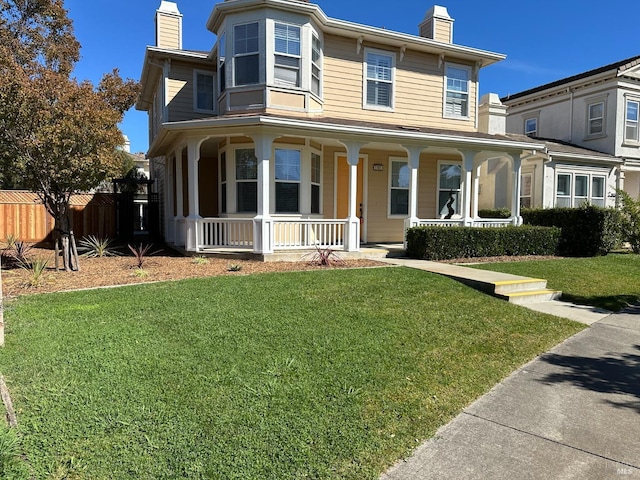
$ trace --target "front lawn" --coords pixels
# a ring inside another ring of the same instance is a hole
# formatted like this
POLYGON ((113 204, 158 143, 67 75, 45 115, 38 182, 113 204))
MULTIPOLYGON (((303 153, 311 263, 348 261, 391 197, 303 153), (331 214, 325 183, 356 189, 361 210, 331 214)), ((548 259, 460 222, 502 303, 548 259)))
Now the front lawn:
POLYGON ((513 306, 436 275, 404 268, 377 268, 223 277, 89 291, 21 297, 6 310, 7 344, 0 352, 0 373, 5 376, 18 414, 19 464, 4 470, 5 479, 20 469, 15 478, 134 479, 376 479, 382 471, 427 438, 473 400, 522 364, 585 327, 578 324, 513 306))
POLYGON ((496 263, 473 265, 478 268, 532 277, 547 279, 549 288, 563 291, 562 300, 604 308, 611 311, 617 311, 629 305, 640 301, 640 256, 629 253, 612 253, 606 256, 587 258, 570 258, 535 261, 496 263))

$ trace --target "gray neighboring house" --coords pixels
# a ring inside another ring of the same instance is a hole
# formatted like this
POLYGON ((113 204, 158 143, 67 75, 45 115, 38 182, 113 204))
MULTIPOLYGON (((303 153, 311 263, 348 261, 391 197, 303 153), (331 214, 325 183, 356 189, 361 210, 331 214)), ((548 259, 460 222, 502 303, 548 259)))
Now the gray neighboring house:
POLYGON ((507 107, 506 128, 507 132, 529 136, 538 139, 552 139, 563 145, 571 145, 614 157, 615 161, 602 163, 594 152, 593 161, 585 158, 585 166, 558 163, 554 179, 544 178, 545 182, 553 180, 552 186, 545 183, 544 191, 555 192, 555 204, 560 206, 573 205, 585 197, 592 197, 592 193, 598 191, 605 166, 612 167, 617 162, 618 166, 614 185, 613 175, 608 175, 608 191, 613 187, 621 188, 635 198, 640 197, 640 139, 638 126, 640 106, 640 55, 502 98, 501 102, 507 107), (601 174, 595 170, 598 165, 603 168, 601 174))

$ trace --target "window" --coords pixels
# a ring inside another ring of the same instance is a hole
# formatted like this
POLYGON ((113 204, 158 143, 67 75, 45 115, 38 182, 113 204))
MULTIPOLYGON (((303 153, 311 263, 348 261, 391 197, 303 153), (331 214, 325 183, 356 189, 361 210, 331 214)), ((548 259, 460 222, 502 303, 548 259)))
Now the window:
POLYGON ((275 63, 274 78, 275 84, 290 87, 300 87, 300 64, 301 44, 300 27, 286 24, 275 23, 275 63))
POLYGON ((406 161, 400 161, 392 160, 390 172, 391 177, 390 186, 390 207, 389 211, 390 215, 401 215, 406 216, 409 211, 409 193, 410 169, 406 161))
POLYGON ((604 133, 604 102, 597 102, 599 103, 590 104, 588 107, 588 135, 599 135, 604 133))
POLYGON ((625 132, 625 140, 632 142, 638 142, 638 124, 639 102, 635 101, 627 101, 626 104, 625 132))
POLYGON ((237 212, 257 212, 257 178, 258 162, 253 149, 239 149, 235 150, 236 170, 236 176, 237 208, 237 212))
POLYGON ((226 48, 226 35, 223 31, 219 38, 218 45, 218 64, 219 86, 219 91, 223 93, 226 89, 226 72, 225 68, 226 48))
POLYGON ((521 175, 520 196, 520 206, 526 208, 532 208, 532 191, 533 173, 524 173, 521 175))
POLYGON ((195 77, 195 83, 196 87, 195 92, 195 109, 198 111, 205 111, 210 112, 214 111, 215 91, 215 83, 213 74, 195 71, 194 73, 195 77))
POLYGON ((318 96, 322 95, 321 94, 321 65, 322 59, 320 39, 314 33, 312 37, 312 51, 311 74, 311 92, 318 96))
POLYGON ((321 174, 321 156, 315 153, 311 153, 311 214, 321 214, 320 203, 321 174))
POLYGON ((537 128, 537 118, 530 118, 525 120, 525 126, 524 131, 525 135, 533 137, 536 137, 538 129, 537 128))
POLYGON ((604 175, 600 175, 585 173, 558 173, 557 177, 556 198, 556 207, 579 207, 586 203, 603 207, 605 206, 605 184, 606 178, 604 175))
POLYGON ((392 98, 393 100, 394 65, 394 56, 378 51, 365 50, 365 75, 366 79, 365 86, 365 106, 371 108, 376 108, 391 109, 393 106, 392 98))
POLYGON ((239 86, 259 83, 259 23, 242 24, 234 26, 234 71, 235 85, 239 86))
POLYGON ((220 213, 227 213, 227 186, 226 163, 226 152, 222 152, 220 156, 220 178, 221 184, 220 213))
POLYGON ((447 65, 445 71, 445 98, 444 117, 465 118, 469 116, 469 84, 470 70, 468 67, 460 66, 447 65))
POLYGON ((439 166, 438 189, 438 211, 441 218, 449 219, 455 216, 459 217, 461 212, 460 208, 461 164, 441 163, 439 166))
POLYGON ((301 166, 301 154, 300 150, 285 149, 275 149, 275 209, 276 213, 299 213, 301 166))

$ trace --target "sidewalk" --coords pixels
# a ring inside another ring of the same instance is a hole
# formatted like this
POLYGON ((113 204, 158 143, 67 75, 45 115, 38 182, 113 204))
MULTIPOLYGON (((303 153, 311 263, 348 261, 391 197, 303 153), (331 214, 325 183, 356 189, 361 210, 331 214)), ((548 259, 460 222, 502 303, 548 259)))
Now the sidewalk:
MULTIPOLYGON (((552 480, 577 479, 581 480, 640 479, 640 305, 621 312, 592 321, 586 320, 591 326, 518 370, 468 407, 450 423, 440 429, 434 437, 418 448, 412 457, 397 464, 382 476, 380 480, 484 480, 552 480)), ((580 317, 581 308, 571 311, 580 317)))

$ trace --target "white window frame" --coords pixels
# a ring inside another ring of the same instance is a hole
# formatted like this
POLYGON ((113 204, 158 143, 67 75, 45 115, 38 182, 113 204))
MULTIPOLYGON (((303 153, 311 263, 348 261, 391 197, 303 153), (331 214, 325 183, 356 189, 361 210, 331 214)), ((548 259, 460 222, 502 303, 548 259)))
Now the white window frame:
POLYGON ((310 84, 310 92, 317 97, 322 98, 322 90, 323 86, 322 77, 323 53, 322 41, 320 37, 316 32, 312 30, 311 35, 311 53, 310 57, 311 61, 310 84), (317 93, 314 90, 314 81, 317 77, 318 89, 317 93), (316 51, 318 56, 317 61, 313 59, 316 51), (313 72, 317 68, 317 74, 313 72), (316 47, 316 42, 317 44, 317 50, 316 47))
POLYGON ((218 91, 221 95, 225 91, 228 86, 228 80, 226 66, 226 32, 222 31, 218 38, 218 91))
POLYGON ((590 204, 604 207, 606 204, 607 186, 606 188, 607 176, 605 173, 599 173, 584 171, 560 170, 556 172, 555 180, 554 201, 554 206, 559 207, 558 202, 558 198, 565 199, 566 205, 562 205, 563 208, 579 208, 585 201, 590 204), (569 177, 569 194, 558 195, 559 180, 557 179, 561 176, 565 176, 569 177), (577 182, 576 177, 585 177, 587 190, 586 195, 577 196, 576 192, 577 182), (595 178, 602 180, 602 196, 594 196, 594 189, 593 187, 595 178))
POLYGON ((538 118, 536 117, 529 117, 524 120, 524 134, 531 137, 537 137, 538 135, 538 118), (531 129, 529 128, 531 123, 533 123, 534 128, 531 129))
POLYGON ((521 208, 533 208, 533 188, 534 176, 533 172, 521 172, 520 193, 519 195, 521 208), (523 199, 529 199, 529 205, 523 205, 523 199), (528 194, 526 191, 525 186, 527 185, 526 178, 528 178, 528 194))
POLYGON ((443 211, 444 207, 440 207, 440 195, 441 191, 453 191, 457 192, 457 198, 458 202, 453 215, 450 219, 458 219, 462 218, 462 206, 463 202, 462 181, 462 162, 454 160, 439 160, 437 163, 437 173, 436 171, 437 178, 436 201, 435 203, 436 207, 436 218, 443 218, 447 215, 443 211), (441 174, 440 176, 441 167, 446 165, 449 166, 458 166, 460 169, 460 184, 457 190, 441 188, 441 174))
POLYGON ((302 148, 288 148, 278 146, 273 150, 274 190, 274 200, 273 209, 275 214, 285 214, 283 215, 301 214, 302 189, 302 182, 303 176, 302 172, 304 160, 304 153, 302 148), (278 178, 278 151, 285 152, 298 152, 298 178, 278 178), (298 189, 297 200, 297 205, 298 207, 296 211, 286 211, 278 210, 278 184, 296 184, 298 189))
POLYGON ((194 69, 193 74, 193 87, 194 109, 195 112, 204 113, 215 113, 217 100, 216 89, 216 74, 213 72, 202 70, 194 69), (211 92, 206 92, 211 95, 211 109, 205 108, 201 108, 199 104, 199 98, 200 92, 198 78, 200 76, 204 76, 211 77, 211 86, 212 88, 211 92))
POLYGON ((401 157, 390 157, 389 160, 388 187, 388 191, 387 214, 388 218, 407 218, 410 207, 409 203, 410 201, 410 183, 411 173, 407 158, 401 157), (392 194, 393 191, 407 191, 407 211, 404 213, 393 213, 392 204, 393 195, 392 194), (398 185, 394 186, 394 177, 393 173, 394 169, 394 164, 400 164, 401 168, 406 166, 408 174, 407 181, 408 182, 406 187, 398 185))
POLYGON ((303 29, 301 25, 276 21, 273 24, 273 57, 274 61, 273 70, 273 81, 276 86, 287 88, 300 88, 302 81, 302 67, 301 69, 303 46, 303 29), (276 32, 279 27, 286 27, 287 33, 286 42, 288 47, 290 42, 288 34, 290 29, 297 29, 298 33, 298 54, 287 51, 283 52, 277 50, 276 32), (288 71, 296 72, 296 80, 295 84, 284 79, 278 78, 276 72, 279 68, 288 71), (284 59, 291 64, 279 63, 279 58, 284 59))
POLYGON ((472 69, 470 66, 446 62, 444 63, 444 83, 443 90, 444 88, 443 103, 443 118, 468 120, 470 118, 471 108, 471 89, 472 69), (456 113, 447 113, 448 97, 450 92, 457 95, 462 93, 458 90, 454 89, 449 90, 448 73, 450 68, 466 71, 467 75, 466 86, 466 92, 462 92, 466 95, 466 114, 457 115, 456 113))
POLYGON ((395 96, 396 84, 395 80, 396 74, 396 53, 394 52, 366 47, 364 48, 363 69, 363 109, 393 112, 395 108, 395 96), (386 80, 378 78, 369 78, 368 73, 368 58, 369 54, 387 57, 391 60, 389 70, 390 68, 390 80, 386 80), (384 105, 372 104, 368 102, 368 87, 369 81, 378 82, 390 85, 389 105, 384 105))
POLYGON ((586 122, 585 131, 587 140, 592 139, 606 137, 607 121, 607 94, 585 99, 586 105, 586 122), (602 116, 592 116, 592 108, 598 105, 602 105, 602 116), (601 122, 602 127, 600 131, 593 131, 593 125, 597 122, 601 122))
MULTIPOLYGON (((257 202, 255 210, 239 210, 239 194, 240 194, 238 186, 241 183, 255 183, 257 192, 258 184, 258 177, 257 173, 258 167, 258 160, 256 156, 256 174, 255 178, 246 178, 239 179, 237 174, 238 168, 237 162, 238 160, 238 151, 245 150, 252 150, 255 158, 255 148, 253 147, 236 146, 233 150, 233 165, 234 167, 233 171, 235 183, 235 196, 236 194, 235 203, 235 213, 248 214, 255 214, 257 211, 257 202)), ((227 179, 229 173, 227 170, 227 179)), ((257 199, 257 193, 256 195, 256 201, 257 199)))
POLYGON ((632 99, 626 99, 625 104, 625 111, 624 134, 624 142, 627 144, 638 144, 640 140, 639 134, 640 132, 640 127, 639 123, 640 117, 640 100, 632 99), (635 120, 630 120, 629 115, 629 108, 630 104, 635 104, 636 108, 636 116, 635 120), (635 136, 629 136, 628 134, 629 128, 635 129, 635 136))
POLYGON ((321 215, 323 210, 322 198, 322 185, 323 163, 322 153, 312 149, 310 155, 311 170, 310 177, 310 205, 309 209, 311 215, 321 215), (314 186, 318 187, 318 211, 316 212, 313 211, 313 188, 314 186), (319 163, 317 183, 314 180, 314 156, 318 156, 317 157, 319 163))
POLYGON ((260 83, 261 61, 260 47, 261 39, 260 30, 261 32, 261 22, 257 21, 251 21, 237 24, 233 26, 233 85, 236 86, 255 85, 260 83), (256 50, 248 51, 244 51, 239 53, 236 51, 237 33, 237 28, 244 26, 253 25, 253 24, 257 25, 258 30, 257 39, 257 45, 256 50), (257 57, 257 65, 258 77, 256 82, 238 83, 237 76, 237 59, 246 57, 255 56, 257 57))

